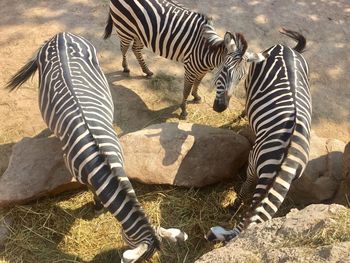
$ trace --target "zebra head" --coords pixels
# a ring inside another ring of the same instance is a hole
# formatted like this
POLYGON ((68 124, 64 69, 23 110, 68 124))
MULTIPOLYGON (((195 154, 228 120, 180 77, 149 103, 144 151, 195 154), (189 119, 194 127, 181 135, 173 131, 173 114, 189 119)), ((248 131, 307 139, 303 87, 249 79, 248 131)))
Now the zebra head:
POLYGON ((235 88, 239 83, 245 76, 247 72, 248 67, 247 62, 258 62, 264 60, 265 56, 259 53, 246 52, 248 46, 247 42, 244 37, 241 33, 237 33, 233 34, 230 32, 226 32, 224 39, 225 48, 227 53, 223 61, 218 70, 214 79, 214 85, 216 89, 216 97, 213 105, 213 109, 217 112, 222 112, 228 107, 230 99, 232 95, 235 88))

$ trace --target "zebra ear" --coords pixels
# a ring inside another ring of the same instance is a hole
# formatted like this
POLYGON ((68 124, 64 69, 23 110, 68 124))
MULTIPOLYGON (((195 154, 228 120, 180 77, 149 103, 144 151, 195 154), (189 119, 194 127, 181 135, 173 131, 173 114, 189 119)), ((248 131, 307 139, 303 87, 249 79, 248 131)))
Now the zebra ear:
POLYGON ((236 47, 235 39, 232 33, 230 32, 226 32, 224 37, 224 41, 226 49, 227 49, 228 53, 230 53, 234 51, 235 51, 236 47))
POLYGON ((237 33, 233 34, 230 32, 226 32, 224 39, 225 45, 228 52, 229 53, 234 52, 238 52, 243 56, 246 51, 248 46, 247 42, 244 37, 241 33, 237 33))
POLYGON ((268 57, 268 54, 264 52, 265 53, 258 53, 250 52, 246 52, 247 62, 252 63, 252 62, 256 63, 260 62, 264 60, 268 57))
POLYGON ((205 39, 207 39, 208 43, 211 45, 215 46, 221 43, 222 43, 223 39, 219 36, 217 34, 212 24, 213 23, 208 23, 202 27, 202 34, 205 39))

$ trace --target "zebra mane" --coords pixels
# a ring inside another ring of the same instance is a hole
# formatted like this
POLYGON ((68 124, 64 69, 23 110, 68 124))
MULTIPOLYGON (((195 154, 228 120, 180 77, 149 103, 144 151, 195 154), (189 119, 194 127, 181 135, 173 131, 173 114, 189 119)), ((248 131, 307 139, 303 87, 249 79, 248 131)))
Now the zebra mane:
POLYGON ((189 9, 184 6, 184 5, 180 3, 175 0, 163 0, 163 4, 171 4, 175 6, 176 7, 181 8, 181 9, 190 11, 189 9))
POLYGON ((202 36, 206 39, 209 46, 217 47, 223 44, 224 44, 224 39, 217 34, 214 27, 212 18, 208 18, 207 22, 206 24, 202 26, 202 36))
POLYGON ((178 2, 179 1, 173 0, 162 0, 161 4, 163 5, 163 4, 167 6, 168 4, 172 5, 177 8, 187 11, 192 12, 190 13, 195 13, 200 15, 207 20, 211 19, 212 18, 208 18, 208 16, 200 12, 196 12, 196 11, 190 9, 183 4, 178 2))

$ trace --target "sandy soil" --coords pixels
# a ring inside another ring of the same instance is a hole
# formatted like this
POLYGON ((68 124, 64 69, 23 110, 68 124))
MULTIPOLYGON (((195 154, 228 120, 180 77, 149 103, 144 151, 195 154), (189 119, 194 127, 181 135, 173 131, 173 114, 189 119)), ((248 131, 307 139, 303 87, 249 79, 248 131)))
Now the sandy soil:
MULTIPOLYGON (((174 77, 178 92, 167 94, 149 89, 149 80, 143 78, 135 58, 129 53, 129 63, 132 71, 129 78, 121 73, 121 59, 118 40, 115 36, 104 42, 101 37, 104 29, 108 6, 108 0, 70 0, 54 1, 30 0, 26 1, 12 0, 1 0, 0 7, 0 86, 3 87, 8 80, 33 54, 44 41, 61 31, 69 31, 84 36, 96 46, 100 62, 109 81, 116 105, 116 127, 121 132, 128 132, 139 129, 151 123, 171 118, 177 121, 178 107, 181 97, 183 72, 182 65, 163 59, 145 50, 145 59, 156 74, 163 73, 174 77)), ((350 91, 349 87, 350 77, 347 69, 350 65, 350 4, 348 0, 328 1, 319 0, 315 1, 276 1, 272 0, 262 1, 246 1, 230 0, 226 1, 192 0, 181 0, 187 7, 198 10, 213 17, 218 31, 223 34, 226 30, 244 32, 251 49, 259 51, 279 42, 294 44, 278 33, 278 28, 282 26, 298 30, 304 34, 309 42, 305 57, 309 62, 311 70, 311 89, 313 97, 313 129, 321 136, 337 138, 346 141, 350 141, 350 91)), ((37 103, 37 76, 28 82, 19 90, 11 94, 0 88, 0 174, 6 168, 12 144, 25 136, 34 136, 40 134, 46 127, 41 118, 37 103)), ((190 114, 198 114, 197 109, 210 110, 215 95, 209 90, 211 75, 207 75, 202 84, 200 92, 204 99, 203 104, 190 106, 190 114)), ((242 108, 241 101, 232 101, 231 108, 242 108)), ((210 113, 213 119, 216 113, 210 113)), ((227 112, 227 119, 231 118, 227 112)))

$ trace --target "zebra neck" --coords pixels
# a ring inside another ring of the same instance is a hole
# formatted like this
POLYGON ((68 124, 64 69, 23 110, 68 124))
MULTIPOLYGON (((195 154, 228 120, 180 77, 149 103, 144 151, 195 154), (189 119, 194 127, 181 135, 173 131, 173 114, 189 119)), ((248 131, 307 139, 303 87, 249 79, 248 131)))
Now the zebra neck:
POLYGON ((203 54, 204 52, 203 56, 205 57, 205 61, 208 66, 212 69, 219 67, 223 62, 227 53, 225 48, 223 44, 219 44, 221 45, 214 46, 210 46, 204 45, 203 54))

